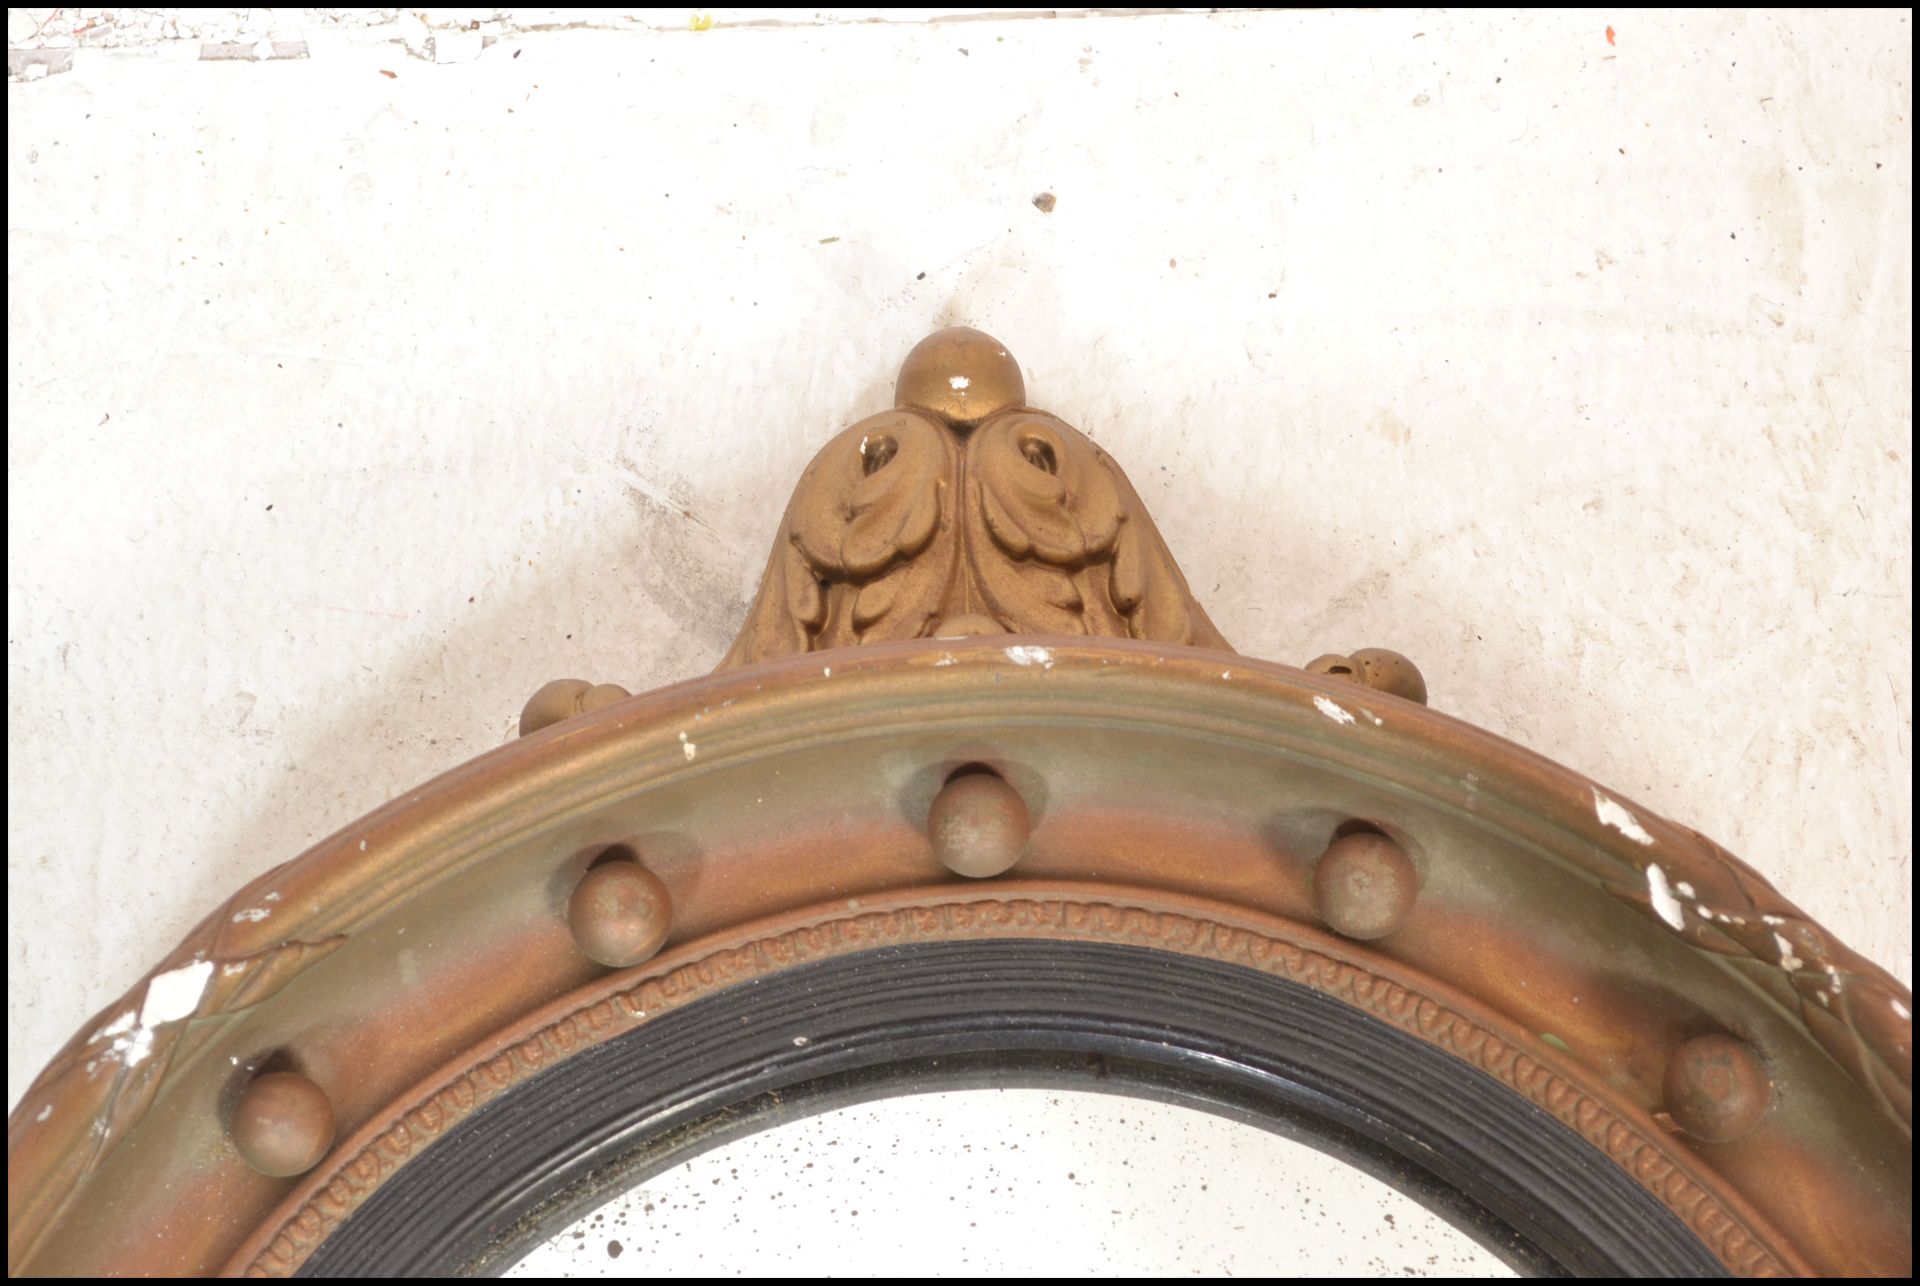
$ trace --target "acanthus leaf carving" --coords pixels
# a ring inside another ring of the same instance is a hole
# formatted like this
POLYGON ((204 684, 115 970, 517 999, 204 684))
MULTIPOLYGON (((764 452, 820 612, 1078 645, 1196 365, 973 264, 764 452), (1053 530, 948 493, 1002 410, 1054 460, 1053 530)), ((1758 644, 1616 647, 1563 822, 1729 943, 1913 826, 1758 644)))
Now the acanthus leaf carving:
POLYGON ((755 603, 723 667, 824 648, 923 635, 935 624, 957 554, 947 496, 955 451, 938 422, 918 411, 896 410, 869 417, 836 436, 813 460, 797 485, 755 603))
MULTIPOLYGON (((1200 608, 1134 489, 1114 462, 1085 436, 1052 415, 1025 407, 1010 396, 977 419, 907 405, 864 419, 833 439, 807 467, 788 507, 761 589, 722 669, 782 656, 876 641, 933 636, 951 622, 960 630, 1128 637, 1231 650, 1200 608)), ((992 376, 957 369, 933 384, 958 390, 990 385, 992 376)), ((903 370, 902 389, 927 384, 928 372, 903 370)))
POLYGON ((1097 582, 1089 595, 1075 573, 1111 555, 1114 538, 1125 517, 1112 479, 1090 442, 1060 421, 1037 412, 1013 410, 984 423, 967 442, 964 461, 969 480, 967 547, 977 593, 995 618, 1016 631, 1069 634, 1113 634, 1125 631, 1097 582))

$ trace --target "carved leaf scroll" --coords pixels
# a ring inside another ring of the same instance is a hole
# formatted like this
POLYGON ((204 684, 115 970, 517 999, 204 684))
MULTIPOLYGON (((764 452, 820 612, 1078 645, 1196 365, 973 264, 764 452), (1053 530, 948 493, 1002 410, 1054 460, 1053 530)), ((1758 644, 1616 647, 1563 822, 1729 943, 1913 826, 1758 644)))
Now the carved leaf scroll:
POLYGON ((1068 634, 1121 634, 1126 626, 1099 585, 1089 595, 1074 574, 1110 556, 1126 515, 1106 463, 1089 441, 1052 417, 1029 412, 1012 412, 983 425, 968 442, 968 550, 972 572, 986 602, 1003 624, 1011 619, 1036 632, 1068 634))
POLYGON ((873 641, 932 636, 950 619, 987 617, 1009 632, 1119 636, 1231 650, 1197 604, 1141 502, 1117 466, 1088 439, 1055 417, 1025 408, 1003 412, 963 437, 933 417, 904 408, 870 417, 837 436, 812 462, 795 490, 757 599, 722 669, 780 656, 873 641))
POLYGON ((957 454, 945 430, 931 417, 906 409, 871 416, 841 433, 816 456, 797 484, 755 603, 722 668, 810 650, 926 634, 936 622, 956 557, 947 492, 957 454))

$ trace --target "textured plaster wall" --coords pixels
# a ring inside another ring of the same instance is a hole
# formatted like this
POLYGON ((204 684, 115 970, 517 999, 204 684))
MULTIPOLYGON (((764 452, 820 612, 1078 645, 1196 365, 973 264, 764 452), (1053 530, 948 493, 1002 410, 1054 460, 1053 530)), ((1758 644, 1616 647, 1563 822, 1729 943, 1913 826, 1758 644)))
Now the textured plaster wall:
POLYGON ((507 739, 524 697, 559 674, 652 688, 711 668, 745 613, 784 499, 811 453, 842 425, 887 404, 897 360, 928 329, 963 322, 991 330, 1024 362, 1033 399, 1088 431, 1126 466, 1216 623, 1245 652, 1299 662, 1328 649, 1390 645, 1418 659, 1439 708, 1501 733, 1725 842, 1856 947, 1911 979, 1911 17, 1905 12, 1783 14, 1505 15, 1270 13, 848 24, 812 16, 801 26, 518 30, 443 65, 401 24, 302 28, 307 56, 199 62, 192 41, 74 50, 69 71, 21 69, 8 88, 8 1101, 83 1020, 126 988, 228 890, 407 787, 507 739))

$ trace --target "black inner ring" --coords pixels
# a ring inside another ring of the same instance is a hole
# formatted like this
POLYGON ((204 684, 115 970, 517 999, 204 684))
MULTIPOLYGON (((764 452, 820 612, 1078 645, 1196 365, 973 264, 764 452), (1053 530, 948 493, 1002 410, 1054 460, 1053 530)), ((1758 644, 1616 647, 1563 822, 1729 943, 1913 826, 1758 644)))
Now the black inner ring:
POLYGON ((483 1107, 397 1171, 303 1264, 301 1275, 401 1276, 500 1271, 586 1208, 728 1138, 827 1109, 879 1097, 988 1084, 1100 1089, 1199 1107, 1301 1139, 1403 1190, 1525 1273, 1589 1275, 1725 1275, 1722 1265, 1656 1197, 1568 1127, 1491 1077, 1420 1039, 1313 990, 1248 968, 1142 948, 1037 940, 895 945, 800 966, 689 1003, 537 1075, 483 1107))

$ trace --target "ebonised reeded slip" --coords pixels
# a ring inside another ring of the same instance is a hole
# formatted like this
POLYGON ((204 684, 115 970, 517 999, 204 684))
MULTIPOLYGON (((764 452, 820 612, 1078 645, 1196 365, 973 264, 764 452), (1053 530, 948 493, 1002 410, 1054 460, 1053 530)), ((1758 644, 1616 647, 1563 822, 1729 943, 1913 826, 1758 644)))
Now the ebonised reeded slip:
POLYGON ((738 1134, 864 1099, 992 1083, 1070 1087, 1125 1093, 1222 1113, 1310 1143, 1415 1196, 1523 1272, 1587 1275, 1723 1275, 1723 1267, 1661 1203, 1573 1131, 1491 1078, 1427 1044, 1306 988, 1252 970, 1140 948, 1027 940, 894 946, 796 968, 699 1000, 531 1079, 480 1110, 385 1183, 305 1264, 302 1275, 428 1275, 505 1268, 551 1230, 622 1188, 738 1134))

